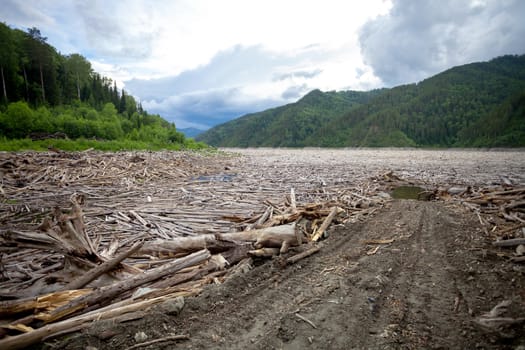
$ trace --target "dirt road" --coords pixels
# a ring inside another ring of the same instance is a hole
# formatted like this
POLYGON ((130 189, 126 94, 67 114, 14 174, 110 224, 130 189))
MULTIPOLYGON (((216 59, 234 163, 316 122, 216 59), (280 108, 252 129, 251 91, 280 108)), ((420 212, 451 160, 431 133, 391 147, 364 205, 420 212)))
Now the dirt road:
MULTIPOLYGON (((362 221, 332 227, 320 253, 282 269, 276 260, 257 260, 252 270, 229 279, 223 284, 211 285, 197 297, 186 298, 183 310, 177 317, 154 311, 141 319, 122 323, 100 322, 83 331, 49 343, 55 349, 126 349, 141 342, 164 338, 170 335, 188 335, 190 339, 165 341, 137 348, 144 349, 475 349, 525 349, 525 330, 523 322, 504 329, 486 330, 474 321, 505 299, 514 302, 505 316, 517 317, 525 315, 525 266, 513 264, 498 255, 499 249, 492 247, 476 216, 461 205, 448 202, 427 202, 393 199, 362 221)), ((343 186, 366 174, 373 175, 386 170, 393 170, 404 178, 434 186, 444 183, 461 184, 490 184, 503 175, 518 183, 524 183, 524 153, 413 151, 414 155, 400 154, 395 151, 321 151, 243 150, 244 158, 231 168, 239 178, 249 178, 256 184, 259 178, 275 178, 275 186, 287 191, 293 185, 299 195, 316 181, 343 186)))

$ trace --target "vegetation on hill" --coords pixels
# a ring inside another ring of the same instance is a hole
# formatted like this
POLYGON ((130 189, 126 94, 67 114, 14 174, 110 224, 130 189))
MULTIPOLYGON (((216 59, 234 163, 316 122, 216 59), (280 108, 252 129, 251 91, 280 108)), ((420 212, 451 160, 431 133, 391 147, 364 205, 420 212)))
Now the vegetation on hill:
POLYGON ((38 29, 32 28, 26 32, 9 28, 6 24, 0 23, 0 73, 1 84, 0 107, 0 149, 41 148, 43 141, 30 141, 50 137, 67 137, 67 141, 53 141, 54 148, 61 144, 65 148, 74 149, 88 147, 107 149, 167 148, 172 149, 205 147, 204 145, 187 138, 176 129, 175 125, 166 121, 158 115, 149 115, 133 97, 118 89, 115 82, 93 71, 90 62, 79 54, 63 55, 46 42, 47 38, 43 37, 38 29), (22 142, 15 140, 26 139, 22 142))
POLYGON ((455 67, 419 83, 406 85, 369 92, 325 92, 315 91, 307 95, 297 103, 245 116, 213 128, 197 138, 216 146, 321 146, 336 147, 351 146, 355 147, 406 146, 448 147, 459 146, 492 147, 525 147, 525 55, 509 56, 496 58, 488 62, 476 63, 455 67), (342 97, 337 108, 334 104, 334 96, 349 96, 355 96, 352 104, 342 97))
POLYGON ((313 90, 297 102, 257 113, 247 115, 240 118, 215 127, 197 136, 197 139, 213 145, 237 147, 259 146, 276 147, 298 147, 307 146, 307 139, 324 125, 334 118, 367 103, 372 98, 380 94, 383 90, 374 90, 367 92, 350 91, 332 92, 322 92, 318 90, 313 90))

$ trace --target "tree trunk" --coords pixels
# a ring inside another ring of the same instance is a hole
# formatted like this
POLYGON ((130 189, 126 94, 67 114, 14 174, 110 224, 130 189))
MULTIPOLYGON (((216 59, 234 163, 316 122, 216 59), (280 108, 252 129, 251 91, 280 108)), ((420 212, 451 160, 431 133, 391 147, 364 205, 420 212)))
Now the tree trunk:
POLYGON ((5 81, 3 67, 4 66, 0 67, 1 77, 2 79, 3 93, 6 104, 7 102, 7 94, 5 81))
POLYGON ((80 87, 79 76, 78 71, 77 74, 77 95, 80 102, 81 100, 80 87))
POLYGON ((25 67, 24 65, 23 70, 24 79, 26 94, 26 100, 29 100, 28 85, 27 73, 26 72, 25 67))
POLYGON ((42 63, 40 63, 40 76, 42 91, 42 95, 43 101, 45 104, 46 100, 45 93, 44 81, 43 74, 42 63))

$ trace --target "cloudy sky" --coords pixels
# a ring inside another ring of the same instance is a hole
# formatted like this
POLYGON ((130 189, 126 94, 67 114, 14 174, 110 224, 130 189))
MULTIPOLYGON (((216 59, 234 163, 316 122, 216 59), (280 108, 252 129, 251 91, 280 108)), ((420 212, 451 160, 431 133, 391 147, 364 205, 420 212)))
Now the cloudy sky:
POLYGON ((150 113, 158 113, 181 128, 194 127, 204 129, 242 115, 295 101, 312 89, 331 90, 365 90, 416 82, 456 65, 485 60, 504 54, 525 54, 525 0, 212 0, 1 0, 0 20, 15 28, 37 27, 62 54, 79 53, 90 60, 95 70, 116 80, 119 86, 136 97, 150 113))

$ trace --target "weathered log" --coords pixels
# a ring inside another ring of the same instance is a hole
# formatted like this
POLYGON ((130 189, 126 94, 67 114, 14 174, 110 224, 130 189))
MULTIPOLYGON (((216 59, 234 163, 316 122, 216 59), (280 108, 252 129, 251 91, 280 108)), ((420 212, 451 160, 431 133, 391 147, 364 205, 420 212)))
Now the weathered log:
POLYGON ((130 249, 126 251, 121 253, 112 259, 105 262, 87 272, 78 278, 72 281, 63 288, 65 290, 69 290, 82 288, 89 283, 103 274, 111 270, 118 265, 122 261, 136 252, 143 246, 143 242, 136 242, 130 249))
POLYGON ((295 233, 295 224, 283 225, 245 231, 211 235, 202 235, 194 237, 180 237, 169 240, 158 240, 151 242, 146 242, 139 253, 150 253, 167 252, 176 253, 189 252, 201 249, 207 249, 211 251, 220 251, 219 247, 225 250, 235 247, 236 242, 255 242, 256 247, 285 247, 286 250, 290 245, 298 245, 295 233))
POLYGON ((18 248, 24 248, 45 250, 52 251, 67 255, 73 255, 82 256, 83 251, 79 253, 78 246, 73 246, 67 241, 63 240, 58 236, 50 232, 46 233, 29 232, 25 232, 10 230, 0 231, 0 243, 5 246, 14 246, 18 248))
POLYGON ((118 282, 111 285, 100 288, 85 296, 74 299, 69 303, 56 309, 49 313, 43 313, 36 316, 47 323, 64 318, 73 313, 84 309, 92 305, 110 301, 116 296, 126 291, 155 280, 167 275, 172 274, 186 267, 196 265, 205 261, 211 257, 210 252, 205 249, 189 255, 183 258, 177 259, 164 265, 139 275, 137 275, 127 280, 118 282))
POLYGON ((290 206, 292 213, 296 212, 297 210, 296 200, 295 191, 293 187, 292 187, 290 191, 290 206))
POLYGON ((128 348, 127 350, 131 350, 152 345, 158 343, 171 341, 186 340, 190 339, 190 338, 189 334, 182 334, 178 335, 172 335, 152 340, 136 344, 128 348))
POLYGON ((322 247, 321 243, 316 245, 302 252, 290 257, 285 260, 286 264, 293 264, 320 251, 322 247))
POLYGON ((36 297, 20 299, 16 300, 0 301, 0 316, 8 316, 30 310, 47 310, 55 308, 68 302, 73 299, 91 292, 91 289, 81 289, 77 290, 69 290, 50 293, 36 297))
POLYGON ((295 223, 293 224, 278 226, 279 230, 276 230, 276 227, 273 227, 274 230, 270 230, 270 228, 259 230, 260 231, 254 246, 256 249, 265 248, 280 248, 279 252, 282 254, 283 253, 287 252, 290 246, 296 246, 302 243, 302 240, 297 238, 301 236, 297 233, 297 229, 295 223))
POLYGON ((504 206, 504 210, 508 210, 521 207, 525 207, 525 201, 523 200, 519 201, 514 201, 504 206))
POLYGON ((340 209, 336 206, 335 206, 331 209, 330 213, 325 219, 322 224, 319 228, 313 235, 311 239, 311 240, 315 242, 319 240, 327 229, 333 220, 340 209))
POLYGON ((518 257, 512 257, 511 260, 513 262, 520 263, 525 262, 525 256, 520 256, 518 257))
POLYGON ((511 239, 496 241, 492 243, 494 246, 503 247, 508 247, 517 246, 521 244, 525 244, 525 238, 513 238, 515 239, 511 239))
POLYGON ((79 243, 86 251, 88 255, 94 255, 96 252, 88 235, 85 231, 85 226, 83 220, 83 213, 80 204, 84 201, 83 196, 72 196, 70 200, 72 204, 72 214, 61 214, 58 208, 55 209, 55 217, 63 233, 68 233, 71 239, 79 243))
POLYGON ((142 310, 152 305, 154 305, 173 297, 170 295, 160 297, 141 301, 130 305, 126 305, 122 307, 110 309, 102 312, 91 312, 87 314, 77 316, 73 318, 48 325, 42 327, 26 333, 15 336, 9 336, 0 340, 0 348, 14 350, 24 348, 57 334, 71 329, 76 330, 91 325, 91 321, 109 319, 131 312, 142 310))
POLYGON ((498 232, 499 235, 502 235, 506 233, 511 232, 518 229, 525 227, 525 223, 522 223, 515 226, 506 228, 498 232))
POLYGON ((271 257, 275 256, 280 253, 280 249, 279 248, 261 248, 253 250, 252 250, 247 253, 251 257, 271 257))

